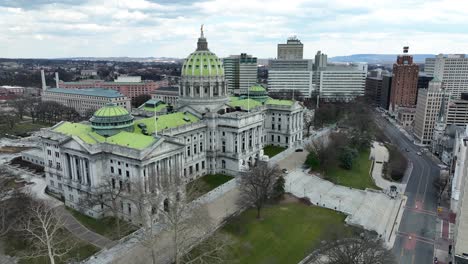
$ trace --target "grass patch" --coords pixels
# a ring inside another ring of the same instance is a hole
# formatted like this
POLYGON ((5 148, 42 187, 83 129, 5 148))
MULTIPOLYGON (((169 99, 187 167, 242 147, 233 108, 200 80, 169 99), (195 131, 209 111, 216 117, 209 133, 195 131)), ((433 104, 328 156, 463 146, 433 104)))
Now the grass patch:
POLYGON ((193 200, 197 198, 223 184, 234 178, 231 176, 226 175, 222 174, 208 174, 193 181, 187 184, 187 188, 190 200, 193 200))
POLYGON ((116 231, 117 226, 116 221, 114 217, 104 217, 100 219, 95 219, 79 212, 73 209, 67 207, 66 209, 84 226, 92 231, 102 235, 112 240, 116 240, 126 236, 131 233, 137 230, 136 227, 121 219, 120 222, 121 235, 119 238, 116 231))
POLYGON ((354 160, 352 170, 347 170, 342 168, 338 166, 335 166, 326 170, 325 174, 325 178, 337 184, 363 190, 367 188, 380 189, 380 188, 376 186, 370 174, 369 174, 372 162, 373 161, 369 160, 370 150, 365 151, 361 151, 358 157, 354 160))
POLYGON ((51 125, 48 125, 37 123, 23 122, 25 123, 16 123, 13 128, 9 128, 8 125, 4 124, 0 124, 0 136, 7 134, 18 136, 27 136, 31 133, 40 130, 40 128, 42 128, 50 126, 51 125))
POLYGON ((233 263, 240 264, 248 264, 252 263, 261 264, 280 264, 297 263, 319 246, 320 241, 331 237, 331 232, 337 232, 348 235, 352 235, 356 232, 355 228, 344 226, 345 215, 328 209, 312 206, 296 202, 273 205, 265 208, 262 213, 263 220, 256 220, 256 211, 253 209, 248 209, 239 216, 232 219, 219 231, 227 235, 232 238, 233 243, 229 256, 233 263))
POLYGON ((268 146, 265 146, 263 150, 264 150, 264 154, 271 158, 280 153, 286 149, 285 147, 270 145, 266 145, 268 146))

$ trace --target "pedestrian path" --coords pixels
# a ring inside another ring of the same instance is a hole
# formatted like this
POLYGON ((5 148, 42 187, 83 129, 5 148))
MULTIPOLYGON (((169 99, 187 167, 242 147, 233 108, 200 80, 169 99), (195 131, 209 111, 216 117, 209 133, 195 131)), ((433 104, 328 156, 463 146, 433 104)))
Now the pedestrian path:
POLYGON ((74 235, 82 240, 92 244, 97 247, 101 248, 109 248, 113 246, 115 242, 105 237, 90 230, 85 227, 68 211, 66 209, 64 205, 62 205, 55 208, 56 212, 61 216, 64 221, 65 228, 71 232, 74 235))
POLYGON ((404 193, 407 184, 397 183, 399 182, 393 182, 388 180, 383 177, 383 169, 384 163, 388 162, 389 158, 389 153, 386 147, 380 143, 374 141, 372 144, 371 151, 370 155, 373 160, 374 164, 373 163, 372 177, 376 185, 384 190, 390 190, 390 186, 394 186, 397 188, 397 192, 404 193))
POLYGON ((286 179, 286 190, 294 195, 298 197, 305 197, 309 199, 311 203, 323 207, 342 212, 348 215, 345 221, 349 224, 362 227, 365 229, 375 231, 382 237, 389 248, 392 248, 395 238, 395 233, 398 227, 407 198, 399 196, 394 199, 379 191, 369 190, 360 190, 334 184, 330 182, 313 175, 308 174, 301 170, 296 170, 289 173, 286 179))

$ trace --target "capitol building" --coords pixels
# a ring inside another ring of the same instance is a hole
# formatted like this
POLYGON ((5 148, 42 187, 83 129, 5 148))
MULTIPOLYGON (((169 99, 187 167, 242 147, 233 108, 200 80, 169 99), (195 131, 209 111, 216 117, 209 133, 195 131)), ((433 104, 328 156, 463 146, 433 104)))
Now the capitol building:
MULTIPOLYGON (((121 188, 123 192, 131 192, 128 182, 142 182, 145 191, 161 194, 162 182, 175 182, 174 177, 186 183, 207 174, 225 174, 235 176, 247 170, 259 161, 268 159, 263 152, 265 145, 274 145, 292 148, 301 145, 303 138, 303 115, 304 107, 297 101, 271 99, 264 87, 254 84, 245 95, 233 96, 228 93, 222 60, 208 49, 208 43, 201 30, 196 50, 185 59, 181 71, 180 91, 177 107, 162 115, 139 119, 131 115, 127 109, 111 103, 97 110, 89 121, 81 123, 61 122, 50 128, 43 129, 41 133, 47 185, 50 192, 62 197, 66 205, 81 210, 90 216, 97 218, 106 214, 104 207, 80 208, 81 202, 85 196, 93 195, 93 191, 100 185, 105 177, 111 178, 113 188, 121 188)), ((132 220, 136 211, 135 206, 129 199, 120 201, 122 218, 132 220)), ((170 202, 171 197, 163 197, 164 202, 170 202)), ((185 186, 181 186, 181 191, 185 190, 185 186)))

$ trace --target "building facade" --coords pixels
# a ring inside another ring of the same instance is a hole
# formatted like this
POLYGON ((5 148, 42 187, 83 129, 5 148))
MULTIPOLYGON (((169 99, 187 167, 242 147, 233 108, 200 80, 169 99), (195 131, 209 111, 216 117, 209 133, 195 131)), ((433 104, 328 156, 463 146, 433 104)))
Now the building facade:
POLYGON ((462 93, 460 99, 455 99, 451 98, 448 104, 447 109, 446 123, 449 124, 454 124, 458 126, 463 126, 463 127, 468 124, 468 94, 466 93, 462 93))
POLYGON ((408 54, 408 47, 404 47, 403 54, 398 56, 396 63, 393 64, 393 73, 391 93, 390 100, 390 111, 395 112, 398 107, 415 107, 416 101, 418 80, 419 66, 413 62, 413 56, 408 54))
POLYGON ((367 64, 363 63, 351 63, 349 64, 343 64, 327 65, 327 67, 318 71, 314 71, 313 81, 317 91, 319 92, 320 98, 326 101, 350 101, 359 96, 364 96, 367 73, 367 64))
POLYGON ((388 75, 389 73, 390 72, 380 69, 375 69, 377 70, 370 71, 367 76, 366 80, 365 91, 365 95, 367 99, 373 105, 377 106, 381 106, 382 102, 382 95, 383 79, 383 75, 388 75))
POLYGON ((451 198, 450 203, 451 211, 456 214, 455 225, 452 229, 453 231, 453 250, 452 248, 453 263, 458 264, 463 264, 468 263, 468 175, 468 128, 466 128, 456 133, 454 149, 453 165, 455 169, 451 181, 451 198))
POLYGON ((433 58, 427 58, 425 62, 425 71, 429 76, 436 77, 443 82, 443 88, 451 93, 455 99, 459 99, 462 93, 468 92, 468 58, 466 58, 464 54, 446 55, 440 54, 433 58))
POLYGON ((286 44, 278 44, 277 51, 277 59, 282 60, 302 60, 303 58, 303 45, 299 39, 298 40, 295 36, 288 39, 286 44))
POLYGON ((41 96, 41 101, 53 101, 75 109, 80 115, 85 115, 91 111, 95 111, 109 103, 113 103, 126 109, 131 110, 131 103, 129 98, 114 90, 98 88, 86 89, 74 89, 54 88, 44 90, 41 96))
POLYGON ((253 85, 257 83, 257 58, 252 56, 245 53, 238 55, 232 55, 228 57, 223 59, 224 66, 225 72, 225 78, 229 92, 233 94, 237 94, 245 93, 253 85))
POLYGON ((446 112, 446 108, 451 94, 442 89, 442 83, 438 80, 434 78, 429 84, 429 89, 420 89, 418 96, 414 124, 414 135, 420 144, 431 145, 435 125, 441 115, 446 112))
MULTIPOLYGON (((42 131, 42 140, 47 184, 50 190, 63 198, 68 206, 78 208, 83 197, 89 195, 108 177, 112 180, 113 188, 122 188, 125 194, 131 195, 132 191, 128 183, 136 181, 146 191, 152 191, 161 196, 161 207, 170 202, 178 196, 164 196, 162 189, 165 183, 181 182, 179 190, 183 195, 185 184, 203 175, 221 173, 235 176, 268 157, 263 155, 263 147, 268 144, 290 147, 298 146, 302 143, 303 119, 303 106, 295 101, 271 99, 264 88, 256 85, 250 88, 248 94, 237 97, 228 96, 222 61, 210 50, 202 31, 195 51, 188 56, 182 67, 178 108, 170 113, 136 120, 127 110, 114 104, 108 105, 96 111, 90 120, 90 124, 62 122, 51 128, 42 131)), ((120 217, 130 220, 135 220, 136 205, 130 200, 121 197, 120 217)), ((107 214, 103 207, 98 206, 82 210, 93 218, 107 214)))
POLYGON ((170 104, 176 107, 177 105, 178 100, 179 96, 179 87, 173 86, 169 86, 167 87, 161 87, 151 93, 152 100, 153 99, 154 99, 162 101, 168 104, 170 104))
POLYGON ((60 81, 58 85, 60 88, 73 89, 78 89, 101 88, 110 89, 115 90, 129 98, 132 99, 140 95, 149 94, 153 91, 159 88, 168 86, 168 81, 167 79, 159 81, 142 81, 140 76, 119 76, 116 80, 112 82, 108 82, 100 80, 87 80, 76 82, 66 82, 60 81))

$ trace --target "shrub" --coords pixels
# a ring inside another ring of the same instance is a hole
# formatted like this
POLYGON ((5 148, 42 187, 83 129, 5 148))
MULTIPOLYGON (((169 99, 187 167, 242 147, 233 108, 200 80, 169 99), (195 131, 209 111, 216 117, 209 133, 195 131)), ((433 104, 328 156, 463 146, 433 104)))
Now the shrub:
POLYGON ((307 156, 307 157, 305 161, 305 165, 310 168, 312 169, 319 168, 320 164, 320 162, 315 152, 310 152, 307 156))
POLYGON ((358 152, 356 149, 348 147, 342 147, 341 150, 339 157, 340 164, 343 168, 348 170, 352 169, 353 163, 355 158, 358 157, 358 152))

